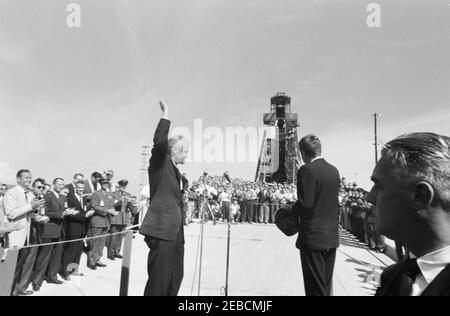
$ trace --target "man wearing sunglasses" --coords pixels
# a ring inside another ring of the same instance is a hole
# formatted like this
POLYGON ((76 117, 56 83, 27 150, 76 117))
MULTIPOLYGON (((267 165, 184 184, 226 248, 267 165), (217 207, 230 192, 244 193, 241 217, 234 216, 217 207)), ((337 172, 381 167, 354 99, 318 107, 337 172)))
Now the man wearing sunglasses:
MULTIPOLYGON (((35 247, 36 248, 29 248, 24 260, 22 267, 21 272, 16 284, 14 293, 21 296, 34 294, 32 291, 27 291, 31 281, 31 278, 36 260, 39 248, 35 247)), ((40 224, 48 222, 48 217, 43 215, 43 210, 45 206, 41 206, 43 207, 37 209, 36 212, 31 214, 31 222, 29 238, 29 245, 35 245, 39 244, 38 233, 38 228, 40 224)), ((38 178, 33 181, 32 186, 32 191, 36 200, 39 201, 44 199, 45 181, 42 179, 38 178)))

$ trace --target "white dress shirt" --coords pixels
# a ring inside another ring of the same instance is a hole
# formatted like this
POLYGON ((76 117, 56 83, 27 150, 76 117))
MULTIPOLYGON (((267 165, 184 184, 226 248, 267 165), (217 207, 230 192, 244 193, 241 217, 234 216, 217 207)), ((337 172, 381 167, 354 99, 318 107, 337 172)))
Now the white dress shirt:
POLYGON ((7 191, 4 197, 3 202, 4 211, 7 218, 10 222, 15 223, 19 223, 23 225, 23 227, 20 231, 15 231, 9 234, 9 247, 20 247, 24 246, 28 239, 29 235, 31 219, 29 214, 32 210, 31 203, 34 198, 34 194, 30 191, 25 191, 19 184, 13 188, 7 191))
POLYGON ((319 159, 325 159, 321 156, 319 156, 311 160, 311 163, 319 159))
POLYGON ((421 272, 417 277, 415 282, 413 285, 411 296, 420 296, 424 291, 434 280, 450 263, 450 246, 446 247, 425 255, 417 259, 417 262, 421 272))
POLYGON ((82 209, 84 210, 83 197, 79 195, 76 193, 75 194, 76 197, 80 203, 82 209))

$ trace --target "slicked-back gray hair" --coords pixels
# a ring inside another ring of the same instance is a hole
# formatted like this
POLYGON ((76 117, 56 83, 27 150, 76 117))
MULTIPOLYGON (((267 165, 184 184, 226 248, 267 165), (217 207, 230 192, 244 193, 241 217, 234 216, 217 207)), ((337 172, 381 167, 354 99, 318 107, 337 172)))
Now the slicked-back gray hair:
POLYGON ((450 137, 440 135, 432 133, 411 133, 399 137, 391 141, 384 146, 379 164, 386 168, 390 173, 393 180, 400 185, 407 187, 414 185, 422 181, 429 183, 435 191, 435 197, 432 205, 440 204, 446 210, 450 213, 450 137))

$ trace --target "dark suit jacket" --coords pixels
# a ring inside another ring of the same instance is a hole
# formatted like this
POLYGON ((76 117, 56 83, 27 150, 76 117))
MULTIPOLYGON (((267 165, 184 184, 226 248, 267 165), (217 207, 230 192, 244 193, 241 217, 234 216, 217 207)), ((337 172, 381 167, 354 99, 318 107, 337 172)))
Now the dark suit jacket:
POLYGON ((63 213, 65 210, 67 201, 66 197, 61 195, 57 198, 54 192, 50 192, 44 196, 46 205, 45 210, 45 215, 49 217, 50 221, 42 225, 41 238, 50 239, 56 239, 62 237, 63 227, 63 213))
POLYGON ((91 207, 95 210, 95 214, 92 216, 91 220, 90 227, 97 228, 110 228, 110 216, 107 212, 108 209, 114 209, 113 199, 109 193, 102 190, 100 190, 93 193, 91 200, 91 207))
MULTIPOLYGON (((81 212, 77 215, 71 215, 65 217, 66 227, 66 237, 84 237, 86 234, 86 222, 87 222, 85 209, 82 206, 80 202, 74 193, 68 195, 67 199, 69 207, 81 212)), ((84 206, 86 206, 86 210, 88 210, 87 202, 87 198, 82 198, 84 206)))
POLYGON ((67 184, 65 187, 69 190, 69 194, 73 194, 75 193, 75 189, 73 183, 69 183, 71 184, 67 184))
POLYGON ((140 233, 146 236, 150 236, 169 241, 174 241, 182 227, 182 194, 180 184, 182 180, 180 172, 174 165, 168 152, 168 135, 171 122, 165 119, 161 119, 156 130, 154 137, 154 145, 148 171, 150 184, 150 205, 141 227, 140 233))
MULTIPOLYGON (((395 289, 402 270, 401 263, 398 263, 394 265, 389 267, 382 273, 381 280, 381 286, 376 292, 375 296, 395 296, 395 289)), ((450 265, 448 265, 435 279, 425 290, 420 296, 450 296, 450 265)))
POLYGON ((339 246, 338 216, 339 212, 339 202, 338 198, 340 186, 340 176, 337 169, 322 158, 320 158, 309 164, 302 166, 298 173, 298 200, 294 207, 294 211, 300 218, 300 229, 296 245, 298 249, 319 250, 333 249, 339 246))

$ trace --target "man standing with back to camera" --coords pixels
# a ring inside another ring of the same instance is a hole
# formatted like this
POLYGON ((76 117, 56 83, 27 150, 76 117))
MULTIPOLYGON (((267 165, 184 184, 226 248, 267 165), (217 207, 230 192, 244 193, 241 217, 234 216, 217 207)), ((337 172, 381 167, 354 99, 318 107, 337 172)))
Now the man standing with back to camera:
POLYGON ((185 163, 188 152, 188 147, 183 140, 182 135, 168 139, 170 126, 169 107, 161 100, 160 106, 163 113, 158 125, 153 139, 154 143, 148 171, 150 186, 150 206, 140 229, 140 233, 145 236, 145 240, 150 250, 148 258, 148 273, 149 279, 146 286, 144 296, 176 296, 181 286, 184 270, 184 238, 182 206, 183 202, 183 187, 182 176, 176 165, 185 163))
POLYGON ((332 280, 335 262, 336 249, 339 245, 339 233, 338 229, 339 219, 339 202, 338 198, 340 186, 340 178, 338 170, 321 157, 321 143, 317 136, 309 135, 301 139, 299 147, 305 165, 301 167, 298 173, 298 201, 294 206, 293 210, 300 220, 300 228, 296 245, 300 252, 306 296, 330 296, 332 291, 332 280))

